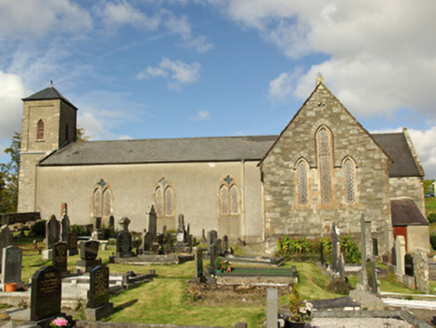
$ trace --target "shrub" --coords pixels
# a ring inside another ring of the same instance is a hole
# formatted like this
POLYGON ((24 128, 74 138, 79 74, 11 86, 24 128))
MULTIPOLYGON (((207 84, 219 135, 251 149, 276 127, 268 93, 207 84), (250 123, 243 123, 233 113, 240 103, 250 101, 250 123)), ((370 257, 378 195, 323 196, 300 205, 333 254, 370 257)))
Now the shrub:
POLYGON ((431 244, 433 249, 436 250, 436 233, 432 233, 430 237, 430 242, 431 244))
POLYGON ((46 220, 40 220, 36 222, 34 222, 36 223, 32 226, 30 235, 33 237, 45 237, 46 233, 46 220))
POLYGON ((429 214, 427 220, 428 218, 428 222, 431 224, 432 223, 436 223, 436 212, 431 213, 429 214))
POLYGON ((79 226, 75 224, 72 228, 71 230, 74 232, 76 232, 78 236, 91 236, 91 233, 89 229, 85 226, 79 226))

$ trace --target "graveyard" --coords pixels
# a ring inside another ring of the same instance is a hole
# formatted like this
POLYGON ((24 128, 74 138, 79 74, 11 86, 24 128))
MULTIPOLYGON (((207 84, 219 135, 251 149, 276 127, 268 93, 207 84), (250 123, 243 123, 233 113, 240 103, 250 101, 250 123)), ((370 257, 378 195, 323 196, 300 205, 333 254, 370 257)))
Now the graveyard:
POLYGON ((361 252, 357 253, 357 245, 339 233, 334 224, 329 241, 314 242, 303 239, 292 242, 318 247, 316 252, 290 250, 291 239, 283 239, 275 256, 267 256, 254 246, 230 245, 227 236, 219 236, 215 230, 204 232, 202 237, 197 239, 189 234, 189 225, 185 225, 183 216, 179 216, 177 230, 157 232, 152 220, 148 230, 141 234, 135 234, 129 231, 129 218, 120 219, 116 238, 102 239, 103 231, 97 226, 89 237, 81 237, 71 229, 66 211, 59 221, 53 215, 46 223, 45 237, 34 238, 17 231, 12 232, 6 224, 1 227, 2 267, 2 288, 0 306, 2 323, 13 322, 17 325, 45 327, 57 317, 64 317, 72 327, 98 327, 98 322, 112 323, 119 328, 123 323, 216 327, 277 327, 277 320, 288 321, 292 314, 289 310, 290 290, 297 286, 302 299, 306 299, 316 306, 315 320, 325 320, 334 313, 338 317, 347 308, 352 308, 355 316, 376 316, 381 311, 384 317, 394 318, 412 316, 408 320, 424 324, 435 319, 421 308, 436 309, 436 296, 430 293, 436 289, 436 281, 422 254, 413 255, 414 273, 405 262, 404 239, 396 239, 396 267, 376 258, 366 233, 371 230, 371 222, 362 216, 361 252), (401 309, 406 301, 423 302, 420 310, 415 311, 422 320, 401 309), (351 243, 360 263, 350 263, 350 256, 344 248, 344 243, 351 243), (12 285, 16 290, 6 291, 6 285, 12 285))

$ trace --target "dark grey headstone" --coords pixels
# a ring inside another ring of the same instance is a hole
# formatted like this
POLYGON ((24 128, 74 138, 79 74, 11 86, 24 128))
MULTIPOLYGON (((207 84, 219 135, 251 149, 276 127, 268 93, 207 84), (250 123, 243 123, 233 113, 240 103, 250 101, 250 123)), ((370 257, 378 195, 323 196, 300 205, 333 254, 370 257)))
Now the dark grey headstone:
POLYGON ((331 268, 333 272, 338 272, 338 268, 340 249, 340 241, 338 232, 335 223, 334 224, 333 222, 331 231, 332 247, 332 266, 331 268))
POLYGON ((54 244, 58 242, 60 238, 60 226, 59 222, 53 214, 48 222, 47 220, 46 227, 46 249, 52 249, 54 244))
POLYGON ((203 265, 203 250, 201 249, 195 248, 194 255, 195 253, 196 277, 197 278, 201 278, 204 276, 203 265))
MULTIPOLYGON (((9 246, 13 245, 13 235, 11 231, 8 226, 2 226, 0 229, 0 263, 2 263, 3 249, 9 246)), ((1 271, 1 266, 0 269, 1 271)))
POLYGON ((60 236, 61 236, 60 240, 63 242, 67 243, 68 246, 69 240, 70 226, 70 222, 69 218, 66 213, 62 216, 61 220, 60 225, 61 232, 60 230, 60 236))
POLYGON ((124 230, 117 233, 117 244, 116 253, 117 257, 131 257, 132 255, 132 237, 130 232, 124 230))
POLYGON ((21 282, 22 262, 22 249, 16 246, 12 245, 3 249, 2 266, 2 283, 16 283, 21 282))
POLYGON ((218 239, 218 235, 216 230, 212 230, 208 232, 208 237, 207 242, 208 240, 208 245, 215 244, 216 240, 218 239))
POLYGON ((115 220, 114 216, 110 216, 109 219, 109 228, 114 228, 115 226, 115 220))
POLYGON ((144 247, 144 251, 150 251, 153 249, 153 245, 155 238, 155 236, 150 232, 146 232, 144 236, 143 243, 144 247))
POLYGON ((70 232, 69 235, 69 255, 72 256, 78 254, 78 237, 76 232, 70 232))
POLYGON ((57 268, 60 272, 64 272, 67 271, 68 257, 68 247, 67 243, 63 242, 58 242, 60 243, 56 243, 53 247, 53 267, 57 268))
POLYGON ((157 234, 157 217, 155 209, 153 205, 151 205, 149 213, 148 212, 149 218, 149 224, 148 231, 154 235, 155 237, 157 234))
POLYGON ((35 321, 45 318, 58 315, 61 311, 62 290, 61 285, 62 283, 60 271, 52 266, 45 266, 36 271, 32 278, 31 285, 31 309, 30 320, 35 321))
POLYGON ((88 299, 87 308, 95 308, 99 307, 103 305, 109 301, 109 268, 102 266, 97 266, 90 271, 90 288, 88 292, 88 299))
POLYGON ((80 245, 80 255, 81 259, 87 261, 91 261, 96 259, 98 255, 99 246, 100 242, 93 240, 87 240, 89 241, 81 242, 80 245))

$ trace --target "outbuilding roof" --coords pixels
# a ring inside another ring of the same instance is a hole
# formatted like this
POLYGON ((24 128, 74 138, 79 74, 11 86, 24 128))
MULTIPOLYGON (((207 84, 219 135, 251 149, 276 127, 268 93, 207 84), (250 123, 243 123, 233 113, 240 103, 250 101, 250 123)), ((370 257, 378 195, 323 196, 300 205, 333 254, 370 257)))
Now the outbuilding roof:
MULTIPOLYGON (((40 166, 98 165, 119 164, 160 163, 185 162, 203 162, 236 161, 244 160, 249 161, 260 161, 279 136, 273 135, 266 136, 218 137, 130 140, 100 141, 74 142, 54 152, 40 162, 40 166)), ((394 162, 391 165, 389 172, 390 177, 420 176, 420 175, 403 133, 390 133, 388 134, 372 134, 374 140, 387 152, 394 162)))
POLYGON ((429 225, 427 221, 421 212, 416 205, 413 199, 397 199, 395 200, 391 200, 391 212, 392 226, 396 227, 401 226, 408 226, 412 225, 423 226, 427 226, 429 225))

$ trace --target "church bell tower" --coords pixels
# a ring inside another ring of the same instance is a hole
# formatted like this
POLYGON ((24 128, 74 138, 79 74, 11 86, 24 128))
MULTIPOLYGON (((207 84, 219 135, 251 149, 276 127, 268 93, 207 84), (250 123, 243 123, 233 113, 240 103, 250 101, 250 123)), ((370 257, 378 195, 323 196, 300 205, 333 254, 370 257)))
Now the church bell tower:
POLYGON ((23 110, 21 142, 21 159, 19 175, 19 185, 18 212, 34 212, 38 211, 37 204, 37 167, 40 161, 48 155, 72 142, 76 142, 76 136, 77 108, 72 104, 58 91, 52 85, 47 88, 28 97, 23 99, 23 110))

